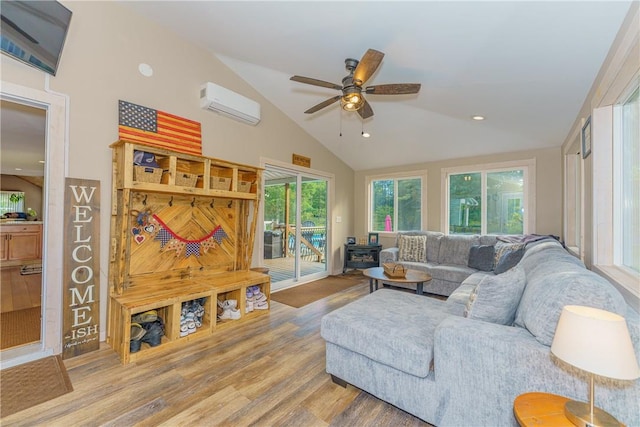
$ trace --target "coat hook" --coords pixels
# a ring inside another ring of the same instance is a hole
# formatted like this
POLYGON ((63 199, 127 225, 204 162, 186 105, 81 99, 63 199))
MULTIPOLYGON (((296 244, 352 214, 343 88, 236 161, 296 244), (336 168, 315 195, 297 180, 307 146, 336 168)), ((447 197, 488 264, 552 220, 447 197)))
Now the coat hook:
POLYGON ((214 199, 212 199, 210 205, 211 208, 215 207, 214 206, 214 199))
POLYGON ((194 197, 191 203, 191 207, 194 207, 195 205, 196 198, 194 197))
POLYGON ((146 193, 142 202, 142 204, 146 206, 147 202, 147 198, 148 196, 146 193))
POLYGON ((228 207, 229 208, 233 207, 232 206, 232 203, 234 202, 230 201, 229 200, 228 207))
POLYGON ((173 204, 173 196, 171 196, 170 201, 168 203, 169 206, 172 206, 173 204))

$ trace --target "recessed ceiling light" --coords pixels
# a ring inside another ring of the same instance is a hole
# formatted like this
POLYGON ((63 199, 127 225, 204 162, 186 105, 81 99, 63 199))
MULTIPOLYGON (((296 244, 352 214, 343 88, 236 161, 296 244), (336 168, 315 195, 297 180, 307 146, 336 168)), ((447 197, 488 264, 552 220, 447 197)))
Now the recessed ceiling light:
POLYGON ((43 160, 39 160, 39 163, 43 164, 46 162, 43 160))
POLYGON ((363 132, 362 135, 362 137, 367 138, 371 137, 369 136, 371 135, 367 132, 363 132))
POLYGON ((15 168, 16 171, 22 171, 22 168, 15 168))
POLYGON ((485 120, 485 117, 480 115, 474 115, 471 117, 473 120, 480 121, 485 120))

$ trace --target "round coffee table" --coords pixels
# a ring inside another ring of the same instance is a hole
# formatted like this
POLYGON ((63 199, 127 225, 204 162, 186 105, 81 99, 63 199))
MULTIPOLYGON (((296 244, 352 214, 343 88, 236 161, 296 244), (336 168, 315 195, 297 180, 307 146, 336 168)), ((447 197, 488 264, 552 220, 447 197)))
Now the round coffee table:
POLYGON ((416 290, 416 294, 423 295, 423 288, 424 282, 429 282, 432 278, 429 274, 422 271, 407 269, 405 277, 392 277, 385 274, 383 267, 372 267, 374 268, 369 268, 363 271, 363 275, 369 278, 370 293, 374 291, 374 285, 376 290, 378 290, 379 281, 383 281, 383 283, 414 283, 417 285, 416 290))

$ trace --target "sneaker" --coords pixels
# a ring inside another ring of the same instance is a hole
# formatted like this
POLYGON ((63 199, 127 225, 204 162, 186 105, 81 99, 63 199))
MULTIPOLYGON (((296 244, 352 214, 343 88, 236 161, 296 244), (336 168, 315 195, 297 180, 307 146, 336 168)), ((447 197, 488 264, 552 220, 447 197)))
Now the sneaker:
POLYGON ((230 308, 224 310, 223 314, 219 316, 220 321, 221 320, 237 320, 241 318, 241 315, 239 310, 234 308, 230 308))
POLYGON ((257 310, 266 310, 270 307, 268 307, 268 303, 265 301, 261 302, 259 302, 254 304, 254 308, 257 310))
POLYGON ((230 309, 236 309, 237 307, 237 301, 234 299, 228 299, 223 302, 223 310, 230 309))
POLYGON ((267 296, 261 293, 257 296, 254 296, 254 301, 255 303, 266 302, 267 300, 267 296))
POLYGON ((191 320, 192 321, 187 321, 188 333, 191 334, 196 332, 196 324, 195 322, 191 320))
POLYGON ((157 315, 157 311, 155 310, 150 310, 146 312, 145 312, 132 316, 132 320, 131 318, 132 323, 147 323, 156 321, 158 317, 157 315))
POLYGON ((253 301, 247 300, 246 305, 245 312, 248 313, 254 311, 254 305, 253 301))

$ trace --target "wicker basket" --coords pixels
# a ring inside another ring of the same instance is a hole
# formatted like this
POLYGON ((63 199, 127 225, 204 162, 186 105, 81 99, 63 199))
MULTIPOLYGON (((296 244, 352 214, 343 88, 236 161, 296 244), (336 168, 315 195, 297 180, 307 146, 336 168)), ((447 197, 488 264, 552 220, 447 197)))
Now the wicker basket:
POLYGON ((134 180, 139 182, 156 183, 160 183, 162 175, 163 170, 159 168, 156 168, 145 166, 134 165, 134 180))
POLYGON ((214 176, 215 177, 210 177, 210 188, 212 189, 229 191, 231 183, 231 179, 229 178, 214 176))
POLYGON ((252 182, 246 181, 239 181, 237 190, 240 192, 250 192, 252 184, 252 182))
POLYGON ((384 273, 390 277, 405 277, 406 275, 406 269, 403 265, 399 264, 391 263, 383 263, 382 266, 383 264, 384 273))
POLYGON ((187 173, 181 172, 177 172, 176 174, 175 185, 178 186, 191 187, 195 187, 195 185, 197 181, 198 175, 194 174, 187 173))

